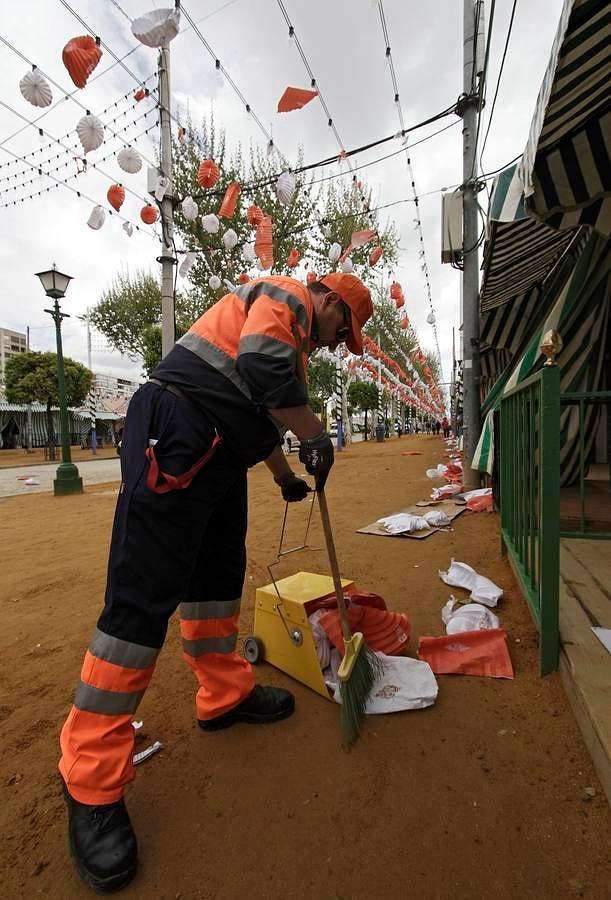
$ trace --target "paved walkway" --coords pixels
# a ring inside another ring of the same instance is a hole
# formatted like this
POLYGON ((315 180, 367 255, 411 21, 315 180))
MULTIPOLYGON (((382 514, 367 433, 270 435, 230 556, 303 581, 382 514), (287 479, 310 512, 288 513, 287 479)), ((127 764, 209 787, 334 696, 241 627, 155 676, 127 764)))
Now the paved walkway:
MULTIPOLYGON (((51 491, 58 463, 28 466, 26 461, 23 466, 0 469, 0 497, 4 497, 39 492, 51 491), (37 485, 25 485, 22 476, 30 476, 41 483, 37 485)), ((85 485, 116 481, 120 481, 120 459, 116 457, 109 459, 101 459, 79 462, 78 469, 85 485)))

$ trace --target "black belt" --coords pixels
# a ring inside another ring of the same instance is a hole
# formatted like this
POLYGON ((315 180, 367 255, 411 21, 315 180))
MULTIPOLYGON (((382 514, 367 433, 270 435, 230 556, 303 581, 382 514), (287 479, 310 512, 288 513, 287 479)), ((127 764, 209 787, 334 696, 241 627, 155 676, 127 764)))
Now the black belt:
POLYGON ((164 390, 166 390, 176 396, 183 399, 188 399, 184 393, 176 386, 172 383, 159 380, 155 378, 149 378, 148 381, 159 386, 164 390))

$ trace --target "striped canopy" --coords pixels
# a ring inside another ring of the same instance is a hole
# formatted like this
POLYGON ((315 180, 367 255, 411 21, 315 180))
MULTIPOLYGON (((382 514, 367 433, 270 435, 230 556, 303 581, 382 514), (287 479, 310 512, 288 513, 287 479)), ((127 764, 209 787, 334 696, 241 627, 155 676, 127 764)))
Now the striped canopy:
POLYGON ((607 237, 611 230, 611 171, 608 148, 611 143, 611 2, 607 0, 565 0, 549 62, 540 90, 526 148, 519 166, 519 176, 524 186, 525 202, 528 214, 556 229, 569 229, 588 223, 607 237))
MULTIPOLYGON (((494 450, 493 441, 494 437, 493 416, 504 394, 541 367, 543 360, 540 348, 542 335, 550 329, 558 330, 563 340, 563 347, 556 359, 560 372, 560 392, 598 390, 602 381, 611 285, 611 241, 592 233, 586 243, 570 275, 557 295, 552 307, 545 319, 535 331, 531 331, 527 346, 513 367, 498 380, 485 401, 484 408, 487 412, 479 443, 472 461, 473 468, 492 473, 494 450)), ((575 407, 563 407, 561 415, 561 484, 569 484, 575 479, 578 467, 577 412, 575 407)), ((595 409, 590 408, 586 424, 586 454, 592 449, 598 419, 595 409)))

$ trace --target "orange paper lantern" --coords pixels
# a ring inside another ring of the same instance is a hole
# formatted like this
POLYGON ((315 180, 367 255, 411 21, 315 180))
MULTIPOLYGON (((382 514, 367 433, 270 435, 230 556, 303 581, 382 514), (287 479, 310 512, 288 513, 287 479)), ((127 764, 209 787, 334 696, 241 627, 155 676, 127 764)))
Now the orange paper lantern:
POLYGON ((148 225, 151 225, 155 223, 158 217, 158 211, 154 207, 147 203, 140 211, 140 216, 143 222, 148 225))
POLYGON ((314 90, 301 89, 292 87, 287 87, 278 103, 277 112, 286 112, 301 108, 318 95, 318 91, 314 90))
POLYGON ((211 188, 218 182, 220 175, 219 170, 213 160, 203 160, 199 167, 197 176, 198 182, 202 188, 211 188))
POLYGON ((244 272, 239 275, 238 279, 238 283, 242 285, 248 283, 250 279, 248 275, 244 272))
POLYGON ((234 215, 240 191, 240 185, 236 182, 231 182, 226 189, 224 197, 217 214, 222 217, 231 219, 234 215))
POLYGON ((291 249, 291 250, 287 259, 287 263, 288 267, 293 268, 297 265, 300 259, 300 255, 299 251, 295 248, 291 249))
POLYGON ((253 204, 254 205, 249 206, 246 212, 246 216, 247 220, 251 226, 255 227, 263 220, 264 214, 262 210, 258 206, 253 204))
POLYGON ((125 190, 121 184, 114 184, 108 189, 107 197, 109 203, 118 213, 125 199, 125 190))
POLYGON ((69 73, 72 80, 77 87, 84 88, 88 78, 100 61, 102 53, 93 37, 88 35, 72 38, 65 46, 62 52, 62 60, 69 73))
POLYGON ((261 263, 264 269, 270 268, 274 265, 272 231, 272 220, 270 216, 264 216, 256 228, 255 245, 255 252, 261 263))
POLYGON ((373 267, 379 261, 383 254, 383 248, 379 245, 374 248, 371 252, 369 256, 369 265, 373 267))
POLYGON ((402 289, 400 283, 393 281, 390 287, 390 297, 394 300, 398 300, 402 295, 402 289))

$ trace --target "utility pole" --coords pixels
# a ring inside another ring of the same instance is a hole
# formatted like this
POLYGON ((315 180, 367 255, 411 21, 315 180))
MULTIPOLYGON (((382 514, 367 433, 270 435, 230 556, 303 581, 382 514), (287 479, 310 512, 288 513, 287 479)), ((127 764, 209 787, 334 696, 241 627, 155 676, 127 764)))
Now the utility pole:
MULTIPOLYGON (((27 408, 27 423, 26 430, 27 428, 26 441, 26 449, 28 454, 32 452, 32 442, 33 444, 32 435, 32 403, 28 401, 27 408)), ((26 352, 30 353, 30 327, 29 324, 26 328, 26 352)))
MULTIPOLYGON (((90 420, 91 447, 93 455, 97 455, 97 427, 96 423, 97 413, 97 407, 95 391, 95 387, 93 383, 88 395, 87 404, 90 420)), ((86 315, 77 317, 81 320, 85 322, 87 331, 87 364, 88 368, 92 373, 92 345, 90 321, 90 309, 87 309, 86 315)))
POLYGON ((463 429, 464 488, 474 488, 479 486, 480 480, 479 473, 470 467, 480 435, 480 386, 479 319, 478 211, 476 186, 477 176, 477 123, 481 99, 477 74, 483 70, 484 48, 484 0, 464 0, 463 51, 463 94, 459 103, 463 122, 463 237, 462 317, 463 329, 463 429))
POLYGON ((175 344, 174 273, 176 262, 172 244, 173 230, 173 208, 172 155, 170 105, 170 54, 169 47, 160 49, 158 66, 160 106, 161 146, 161 175, 167 179, 167 189, 161 201, 162 253, 158 259, 162 268, 161 287, 162 309, 162 356, 165 357, 175 344))

